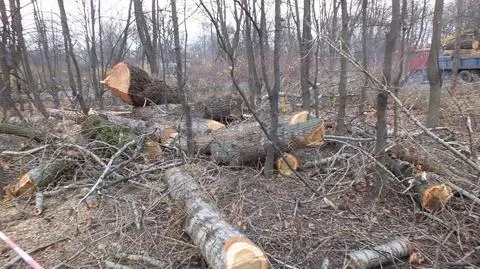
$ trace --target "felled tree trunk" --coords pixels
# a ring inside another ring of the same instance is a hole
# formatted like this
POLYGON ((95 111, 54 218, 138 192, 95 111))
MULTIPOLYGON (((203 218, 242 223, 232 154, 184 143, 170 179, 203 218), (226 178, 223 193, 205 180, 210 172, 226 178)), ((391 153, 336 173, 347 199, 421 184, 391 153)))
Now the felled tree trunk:
POLYGON ((219 121, 224 121, 232 119, 236 119, 241 118, 243 113, 242 108, 243 101, 241 97, 236 95, 228 94, 230 95, 215 96, 206 100, 202 102, 204 114, 205 117, 211 119, 219 121))
POLYGON ((381 266, 382 264, 391 263, 396 259, 402 258, 408 256, 412 253, 413 249, 412 245, 408 239, 398 239, 387 243, 370 248, 360 250, 347 254, 348 263, 346 268, 351 269, 366 269, 381 266))
POLYGON ((43 188, 49 185, 54 183, 65 172, 70 171, 75 164, 74 160, 62 159, 58 159, 38 166, 21 176, 21 178, 14 184, 5 187, 5 192, 7 197, 13 197, 20 196, 24 194, 32 194, 35 190, 43 188))
POLYGON ((398 159, 391 158, 387 163, 387 167, 397 176, 404 179, 403 181, 405 186, 411 188, 415 194, 415 198, 422 207, 424 209, 431 212, 444 208, 445 204, 452 198, 452 191, 450 187, 444 184, 441 184, 441 177, 435 174, 428 172, 416 171, 415 166, 405 161, 398 159))
MULTIPOLYGON (((214 137, 210 145, 210 152, 213 158, 217 162, 235 166, 253 162, 263 159, 266 155, 266 149, 269 143, 267 138, 262 131, 258 124, 241 124, 231 128, 219 131, 214 133, 214 137)), ((313 119, 308 121, 295 124, 280 125, 278 129, 278 137, 280 150, 293 151, 298 148, 316 146, 324 142, 325 127, 322 120, 318 119, 313 119)), ((197 140, 196 142, 206 142, 197 140)))
POLYGON ((112 68, 110 75, 102 81, 114 95, 119 97, 124 102, 136 106, 144 106, 153 104, 176 103, 180 103, 180 93, 174 88, 169 86, 163 81, 153 79, 143 70, 123 62, 120 62, 112 68))
POLYGON ((192 177, 179 168, 173 168, 165 171, 164 178, 168 185, 171 197, 175 200, 180 201, 184 204, 186 213, 184 228, 194 243, 200 250, 204 258, 210 267, 214 269, 221 269, 225 268, 232 269, 264 269, 268 268, 268 260, 263 251, 241 233, 235 229, 229 224, 223 220, 219 213, 212 203, 211 199, 196 182, 192 177))
POLYGON ((31 128, 19 125, 6 123, 0 123, 0 133, 2 134, 6 134, 19 136, 24 137, 35 140, 35 141, 40 142, 44 141, 45 137, 45 135, 31 128))

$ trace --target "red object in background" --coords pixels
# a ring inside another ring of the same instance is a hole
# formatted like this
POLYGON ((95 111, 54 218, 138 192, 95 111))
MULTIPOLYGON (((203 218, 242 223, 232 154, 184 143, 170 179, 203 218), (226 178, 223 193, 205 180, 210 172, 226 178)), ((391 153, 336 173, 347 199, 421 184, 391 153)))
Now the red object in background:
POLYGON ((427 68, 427 61, 430 48, 424 48, 422 49, 416 49, 411 57, 409 64, 409 69, 413 71, 417 71, 424 70, 427 68))

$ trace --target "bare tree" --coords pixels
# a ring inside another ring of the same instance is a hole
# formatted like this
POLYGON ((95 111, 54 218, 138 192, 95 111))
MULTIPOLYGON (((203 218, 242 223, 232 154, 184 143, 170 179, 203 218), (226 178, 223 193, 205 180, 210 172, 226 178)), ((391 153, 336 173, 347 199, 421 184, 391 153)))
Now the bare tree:
POLYGON ((9 27, 8 17, 4 0, 0 0, 0 18, 2 22, 2 29, 0 47, 0 69, 2 73, 2 77, 0 81, 0 103, 4 111, 3 116, 5 121, 7 115, 7 111, 14 107, 14 103, 12 99, 11 93, 10 74, 10 60, 12 55, 9 55, 9 51, 7 49, 7 44, 9 41, 9 27))
POLYGON ((35 106, 46 119, 48 114, 41 100, 40 95, 39 89, 32 72, 28 55, 25 41, 23 33, 23 29, 22 20, 20 9, 20 0, 9 0, 10 6, 12 22, 12 31, 16 38, 19 54, 21 60, 26 83, 30 91, 34 97, 34 104, 35 106))
MULTIPOLYGON (((400 0, 392 0, 392 17, 390 25, 390 29, 387 34, 383 67, 383 82, 387 87, 391 87, 392 77, 393 55, 395 51, 397 38, 400 26, 400 0)), ((387 115, 388 93, 384 91, 380 91, 377 96, 377 107, 376 138, 376 144, 375 151, 377 154, 382 153, 386 145, 387 133, 387 115)))
MULTIPOLYGON (((368 33, 368 29, 367 20, 368 16, 367 10, 368 4, 368 0, 362 0, 362 64, 364 69, 368 72, 368 49, 367 45, 368 33)), ((364 113, 365 111, 365 106, 367 99, 367 90, 369 83, 369 79, 367 74, 365 74, 363 79, 365 80, 361 89, 361 95, 360 100, 359 109, 358 113, 362 120, 366 119, 364 113)))
MULTIPOLYGON (((347 61, 346 57, 341 57, 340 64, 340 78, 338 90, 339 92, 339 100, 337 116, 337 133, 342 134, 345 132, 346 103, 347 99, 347 61)), ((341 6, 341 14, 342 28, 341 32, 342 38, 342 51, 346 52, 348 50, 349 36, 348 25, 349 21, 348 17, 347 0, 340 0, 341 6)))
POLYGON ((116 55, 114 57, 113 63, 115 64, 123 60, 127 45, 128 36, 130 23, 131 23, 131 11, 133 0, 130 0, 126 23, 120 39, 119 44, 116 55))
POLYGON ((429 81, 430 86, 430 90, 429 105, 426 125, 429 127, 436 127, 440 122, 440 101, 442 84, 441 73, 439 66, 438 58, 438 54, 440 50, 440 43, 442 22, 442 18, 444 1, 442 0, 436 0, 435 2, 432 31, 431 46, 429 53, 427 64, 427 73, 429 81))
POLYGON ((267 154, 265 162, 265 176, 269 178, 273 177, 273 169, 275 153, 278 143, 277 131, 278 127, 279 103, 279 95, 281 84, 280 70, 280 66, 281 36, 282 31, 281 18, 281 0, 275 0, 275 17, 274 50, 273 63, 274 79, 274 83, 273 87, 269 93, 270 105, 271 122, 270 123, 270 133, 271 143, 267 149, 267 154))
POLYGON ((187 148, 187 153, 189 156, 193 154, 193 145, 192 122, 191 118, 190 109, 188 102, 184 79, 182 69, 182 52, 180 44, 180 40, 178 20, 176 4, 176 0, 171 0, 172 16, 173 27, 174 35, 176 67, 177 86, 179 91, 182 92, 182 103, 184 111, 186 124, 187 148))
MULTIPOLYGON (((311 21, 311 0, 304 0, 303 18, 303 22, 302 35, 300 40, 300 77, 302 97, 302 108, 310 111, 311 105, 311 99, 309 78, 311 57, 312 44, 311 21)), ((298 15, 298 1, 296 0, 296 9, 298 15)))
POLYGON ((133 0, 134 4, 134 11, 136 23, 140 41, 143 47, 143 49, 147 58, 148 63, 149 63, 152 74, 157 75, 159 74, 159 70, 157 62, 156 52, 156 48, 153 46, 152 39, 150 36, 148 28, 143 10, 142 1, 140 0, 133 0))
POLYGON ((74 51, 73 44, 71 38, 69 27, 64 5, 63 0, 58 0, 58 3, 62 28, 62 32, 64 39, 64 45, 66 56, 67 68, 70 85, 74 98, 78 99, 78 101, 83 112, 86 114, 88 111, 84 101, 82 81, 79 67, 74 51), (75 77, 72 68, 72 63, 75 70, 75 77))
MULTIPOLYGON (((257 100, 261 95, 261 89, 262 85, 257 72, 256 61, 253 47, 251 30, 252 26, 251 17, 248 10, 249 5, 247 0, 243 0, 243 5, 245 16, 244 37, 245 49, 247 58, 249 79, 250 99, 250 103, 252 107, 256 107, 257 100)), ((254 0, 252 5, 256 5, 254 0)))

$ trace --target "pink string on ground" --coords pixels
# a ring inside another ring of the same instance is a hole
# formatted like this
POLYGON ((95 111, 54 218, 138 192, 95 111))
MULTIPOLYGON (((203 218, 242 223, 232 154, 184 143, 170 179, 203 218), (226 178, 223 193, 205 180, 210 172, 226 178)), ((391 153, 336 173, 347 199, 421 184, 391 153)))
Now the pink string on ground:
POLYGON ((36 269, 45 269, 37 262, 28 254, 17 245, 9 238, 2 232, 0 230, 0 239, 1 239, 14 251, 29 265, 33 268, 36 269))

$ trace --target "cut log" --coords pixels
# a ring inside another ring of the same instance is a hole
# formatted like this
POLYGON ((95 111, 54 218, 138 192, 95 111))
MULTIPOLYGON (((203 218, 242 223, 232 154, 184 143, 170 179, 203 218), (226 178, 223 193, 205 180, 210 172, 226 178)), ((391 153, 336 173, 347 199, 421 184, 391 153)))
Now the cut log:
POLYGON ((351 269, 366 269, 380 266, 387 263, 391 263, 397 259, 409 256, 413 252, 413 247, 408 239, 398 239, 388 243, 376 246, 372 248, 364 249, 353 252, 347 255, 348 262, 346 268, 351 269))
MULTIPOLYGON (((243 113, 243 101, 241 97, 237 95, 230 94, 228 95, 215 96, 204 101, 200 104, 203 106, 205 117, 211 119, 219 121, 224 121, 234 119, 241 118, 243 113)), ((195 108, 199 105, 194 105, 195 108)))
POLYGON ((54 184, 57 179, 65 172, 69 171, 75 166, 75 162, 73 160, 63 159, 58 159, 39 166, 33 169, 21 176, 17 182, 6 187, 5 188, 6 197, 8 198, 20 196, 26 194, 28 195, 31 194, 38 189, 41 189, 51 184, 54 184))
POLYGON ((446 203, 450 200, 453 195, 450 187, 440 182, 444 181, 437 175, 433 173, 422 171, 413 165, 405 161, 398 159, 391 158, 387 163, 387 167, 397 176, 404 179, 404 184, 415 192, 415 198, 422 207, 424 209, 431 212, 443 209, 446 203))
POLYGON ((295 173, 293 172, 296 171, 300 168, 300 160, 294 155, 290 153, 284 153, 284 158, 280 157, 277 159, 276 164, 277 170, 278 170, 280 174, 287 176, 291 176, 295 173), (289 168, 291 167, 292 169, 289 168))
POLYGON ((175 88, 171 87, 161 80, 154 80, 143 70, 123 62, 120 62, 112 68, 110 75, 101 82, 107 86, 110 91, 124 102, 136 106, 144 106, 153 104, 174 103, 180 103, 180 93, 175 88))
MULTIPOLYGON (((210 153, 215 161, 228 165, 237 166, 261 160, 266 156, 266 149, 269 143, 268 140, 260 128, 258 124, 240 124, 224 130, 222 130, 214 133, 214 137, 210 145, 210 153)), ((323 140, 325 128, 322 120, 318 119, 313 119, 308 121, 296 124, 279 125, 278 132, 279 146, 281 150, 289 151, 293 151, 298 148, 315 146, 323 143, 323 140)), ((197 142, 206 142, 204 141, 194 141, 197 142)))
POLYGON ((0 123, 0 132, 1 134, 5 134, 14 135, 27 138, 32 139, 38 142, 41 142, 45 140, 45 135, 33 129, 28 127, 15 124, 5 123, 0 123))
POLYGON ((173 199, 182 202, 185 207, 186 214, 184 225, 184 229, 199 249, 209 266, 214 269, 266 269, 269 265, 268 260, 263 251, 241 233, 221 218, 220 214, 215 208, 210 197, 196 181, 182 169, 178 168, 173 168, 166 171, 163 178, 167 182, 170 195, 173 199))
POLYGON ((309 112, 307 111, 301 111, 299 112, 298 112, 293 115, 288 119, 288 123, 290 124, 294 124, 307 121, 309 114, 309 112))

